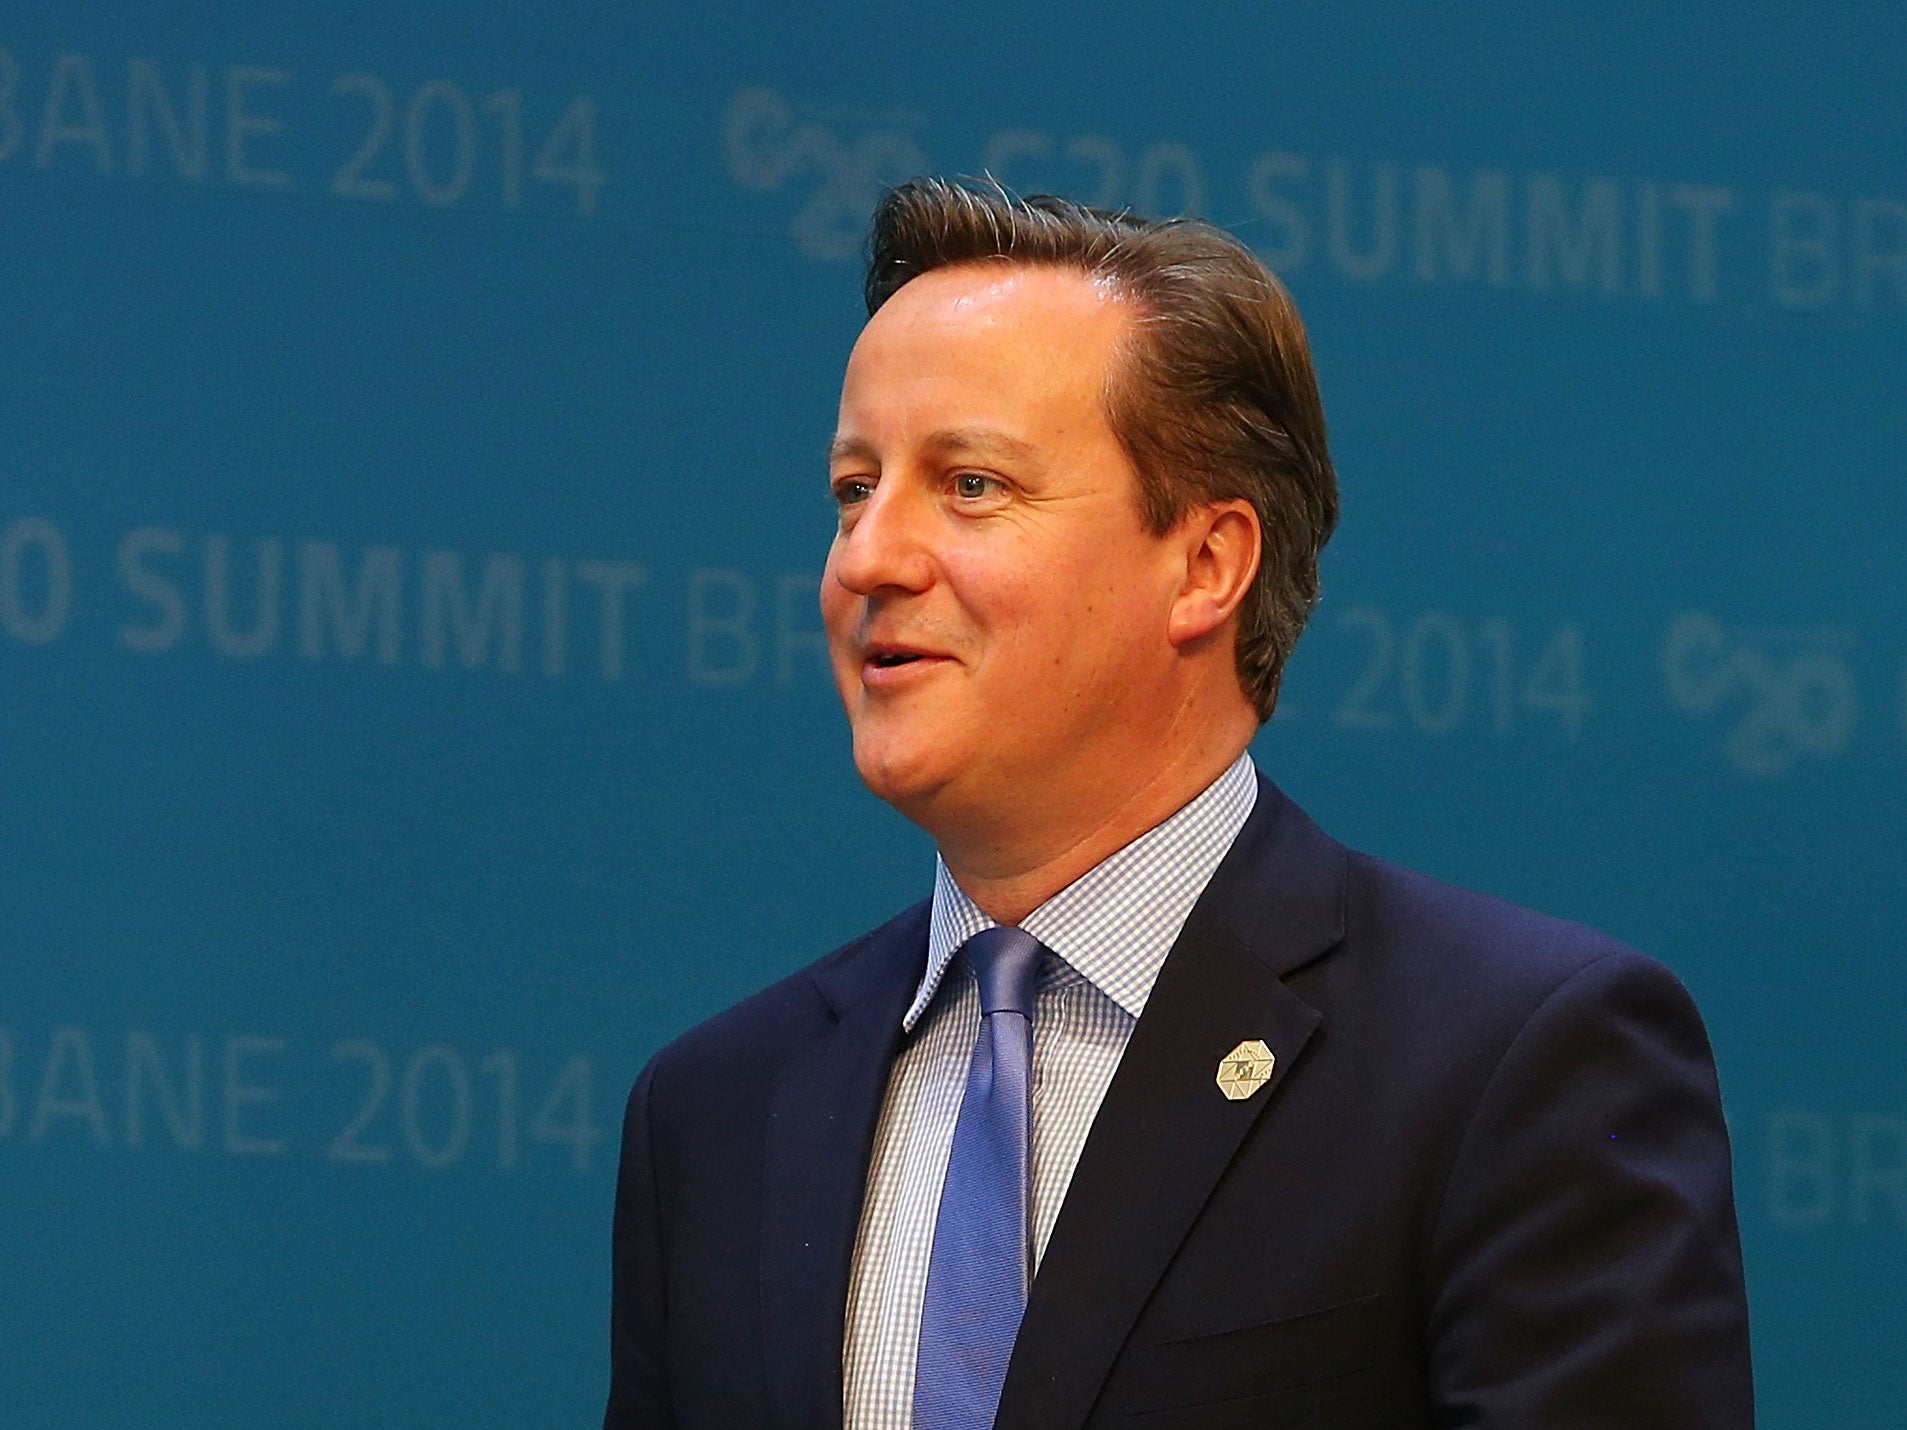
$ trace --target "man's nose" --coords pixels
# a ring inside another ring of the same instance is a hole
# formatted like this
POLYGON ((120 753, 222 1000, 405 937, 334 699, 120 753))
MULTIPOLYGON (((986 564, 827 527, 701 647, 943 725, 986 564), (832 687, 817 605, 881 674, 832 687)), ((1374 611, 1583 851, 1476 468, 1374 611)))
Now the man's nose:
POLYGON ((856 595, 866 597, 883 590, 921 591, 931 584, 933 576, 931 504, 898 480, 881 481, 853 514, 845 529, 837 536, 832 564, 835 580, 856 595))

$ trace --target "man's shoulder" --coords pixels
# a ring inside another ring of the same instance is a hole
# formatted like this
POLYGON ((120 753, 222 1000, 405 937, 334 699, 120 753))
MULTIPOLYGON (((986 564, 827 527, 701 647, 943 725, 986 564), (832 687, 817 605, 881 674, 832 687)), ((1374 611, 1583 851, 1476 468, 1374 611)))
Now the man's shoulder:
POLYGON ((1363 960, 1375 978, 1426 1009, 1461 1020, 1502 1018, 1513 1027, 1547 1003, 1601 999, 1616 987, 1644 988, 1679 1005, 1687 1003, 1687 992, 1666 965, 1599 928, 1458 885, 1354 851, 1347 862, 1346 943, 1355 961, 1363 960))
POLYGON ((651 1066, 674 1075, 694 1075, 699 1068, 733 1064, 737 1048, 749 1048, 754 1064, 775 1063, 834 1024, 842 1012, 864 997, 878 997, 898 986, 910 987, 921 976, 929 904, 923 901, 678 1035, 654 1055, 651 1066))
POLYGON ((1600 929, 1434 877, 1344 845, 1317 826, 1269 781, 1263 781, 1259 809, 1241 840, 1240 865, 1221 892, 1235 927, 1249 941, 1271 945, 1287 938, 1294 921, 1314 930, 1313 947, 1347 952, 1367 973, 1402 991, 1429 980, 1503 991, 1552 988, 1598 962, 1659 969, 1661 965, 1600 929))
POLYGON ((1408 939, 1440 948, 1452 955, 1493 963, 1505 959, 1538 973, 1567 970, 1609 955, 1643 956, 1599 928, 1452 882, 1357 851, 1348 852, 1350 884, 1346 915, 1356 932, 1389 940, 1408 939))

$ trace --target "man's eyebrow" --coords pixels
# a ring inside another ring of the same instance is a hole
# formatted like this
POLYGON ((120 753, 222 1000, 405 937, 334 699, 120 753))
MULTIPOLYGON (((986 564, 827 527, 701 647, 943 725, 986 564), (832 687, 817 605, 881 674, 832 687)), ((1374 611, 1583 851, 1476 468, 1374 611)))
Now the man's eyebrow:
POLYGON ((853 460, 878 461, 878 455, 871 443, 862 438, 837 436, 829 443, 828 458, 830 464, 838 461, 853 460))
MULTIPOLYGON (((923 439, 922 445, 944 456, 998 457, 1024 462, 1035 461, 1037 453, 1032 445, 997 429, 981 427, 960 427, 936 430, 923 439)), ((829 461, 860 460, 878 462, 879 454, 873 443, 862 437, 838 436, 829 444, 829 461)))
POLYGON ((926 438, 925 445, 946 455, 956 456, 969 455, 1002 457, 1019 461, 1031 461, 1037 456, 1032 445, 997 429, 981 427, 962 427, 935 431, 926 438))

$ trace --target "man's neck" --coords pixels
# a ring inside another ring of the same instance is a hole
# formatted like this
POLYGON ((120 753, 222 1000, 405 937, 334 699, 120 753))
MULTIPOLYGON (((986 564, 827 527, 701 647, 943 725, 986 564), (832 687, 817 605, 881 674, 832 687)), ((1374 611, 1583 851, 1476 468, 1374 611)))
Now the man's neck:
POLYGON ((1143 782, 1118 789, 1110 801, 1106 790, 1095 791, 1092 799, 1049 810, 1047 820, 1030 827, 1024 808, 1015 811, 1009 824, 936 833, 940 854, 961 889, 990 917, 1002 924, 1018 925, 1037 907, 1124 847, 1168 819, 1215 782, 1244 750, 1249 738, 1185 753, 1185 757, 1155 771, 1143 782))

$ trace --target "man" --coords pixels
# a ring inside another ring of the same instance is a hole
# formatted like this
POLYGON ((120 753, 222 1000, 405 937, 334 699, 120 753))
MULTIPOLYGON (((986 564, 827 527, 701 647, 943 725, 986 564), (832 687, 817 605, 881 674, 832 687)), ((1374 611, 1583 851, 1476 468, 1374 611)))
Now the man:
POLYGON ((1600 935, 1438 884, 1339 847, 1255 771, 1246 752, 1316 595, 1316 558, 1336 519, 1336 491, 1303 330, 1277 280, 1223 233, 919 180, 887 196, 874 219, 864 328, 844 379, 830 478, 841 516, 824 579, 822 609, 861 778, 934 837, 940 857, 932 899, 685 1036, 656 1056, 631 1094, 617 1203, 609 1426, 1099 1426, 1745 1426, 1751 1423, 1746 1317, 1726 1143, 1709 1051, 1694 1008, 1670 974, 1600 935))

